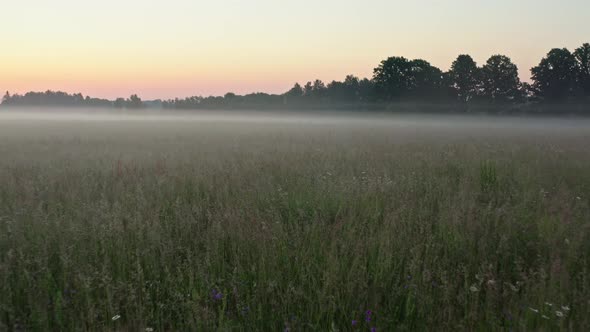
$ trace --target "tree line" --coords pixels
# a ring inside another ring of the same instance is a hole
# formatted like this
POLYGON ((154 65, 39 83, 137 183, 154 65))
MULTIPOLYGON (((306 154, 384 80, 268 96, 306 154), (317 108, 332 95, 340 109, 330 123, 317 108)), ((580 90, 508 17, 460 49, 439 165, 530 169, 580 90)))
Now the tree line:
POLYGON ((69 107, 86 107, 115 108, 128 108, 135 109, 145 107, 144 102, 135 94, 126 99, 124 98, 118 98, 113 101, 107 99, 93 98, 88 96, 84 97, 81 93, 70 94, 60 91, 53 91, 49 90, 44 92, 28 92, 22 95, 16 94, 11 95, 8 91, 2 98, 2 106, 29 106, 27 107, 42 106, 69 107))
MULTIPOLYGON (((590 44, 586 43, 571 52, 565 48, 556 48, 549 51, 539 64, 531 69, 531 84, 520 81, 518 68, 507 55, 492 55, 482 66, 478 66, 472 57, 466 54, 459 55, 446 72, 421 59, 412 59, 396 56, 385 59, 374 69, 372 77, 362 79, 350 74, 342 81, 333 81, 327 84, 320 80, 310 81, 303 85, 297 83, 288 91, 282 94, 257 93, 242 95, 228 93, 223 96, 193 97, 160 101, 156 104, 166 109, 279 109, 286 108, 303 109, 307 108, 356 109, 374 108, 380 109, 401 103, 425 103, 441 105, 465 105, 467 110, 470 105, 487 105, 496 110, 498 106, 568 104, 583 105, 582 110, 589 114, 590 96, 590 44)), ((114 101, 85 97, 80 94, 69 95, 62 92, 48 91, 44 93, 28 93, 24 95, 5 95, 1 105, 15 105, 96 106, 127 108, 140 108, 146 106, 138 96, 134 95, 127 99, 119 98, 114 101)))
POLYGON ((572 52, 565 48, 551 50, 531 71, 532 84, 520 81, 518 68, 507 55, 493 55, 482 66, 478 66, 472 57, 466 54, 459 55, 446 73, 423 59, 410 59, 396 56, 383 60, 374 70, 372 78, 359 78, 350 74, 342 81, 333 81, 327 84, 319 80, 311 81, 302 86, 298 82, 288 91, 281 95, 274 95, 258 93, 241 96, 229 93, 222 97, 193 97, 164 101, 163 107, 178 109, 245 108, 267 105, 298 108, 327 106, 339 108, 349 106, 356 107, 360 105, 380 107, 384 105, 407 102, 426 103, 504 106, 540 103, 548 104, 557 103, 590 104, 590 44, 586 43, 572 52))

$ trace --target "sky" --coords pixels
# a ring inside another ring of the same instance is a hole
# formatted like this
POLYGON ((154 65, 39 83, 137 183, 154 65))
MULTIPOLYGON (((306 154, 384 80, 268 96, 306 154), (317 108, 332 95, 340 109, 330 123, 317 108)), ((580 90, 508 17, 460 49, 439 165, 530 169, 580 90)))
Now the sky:
POLYGON ((229 91, 241 94, 253 92, 283 93, 297 82, 304 83, 318 78, 326 82, 341 80, 348 74, 369 78, 380 61, 390 56, 424 59, 446 71, 458 54, 470 54, 481 65, 493 54, 506 54, 519 66, 521 78, 528 81, 531 69, 552 47, 568 47, 571 51, 590 39, 590 0, 422 0, 418 1, 380 0, 190 0, 111 0, 91 1, 69 0, 7 0, 0 7, 0 90, 14 92, 60 90, 105 98, 126 97, 136 92, 144 99, 169 98, 199 95, 221 95, 229 91))

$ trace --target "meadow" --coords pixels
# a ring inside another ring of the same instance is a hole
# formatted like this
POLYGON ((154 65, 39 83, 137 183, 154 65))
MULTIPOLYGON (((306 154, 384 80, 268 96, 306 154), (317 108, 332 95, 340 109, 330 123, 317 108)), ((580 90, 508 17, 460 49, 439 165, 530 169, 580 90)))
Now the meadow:
POLYGON ((590 124, 589 120, 437 116, 279 116, 224 113, 208 116, 146 117, 124 116, 0 116, 0 331, 271 331, 590 330, 590 124))

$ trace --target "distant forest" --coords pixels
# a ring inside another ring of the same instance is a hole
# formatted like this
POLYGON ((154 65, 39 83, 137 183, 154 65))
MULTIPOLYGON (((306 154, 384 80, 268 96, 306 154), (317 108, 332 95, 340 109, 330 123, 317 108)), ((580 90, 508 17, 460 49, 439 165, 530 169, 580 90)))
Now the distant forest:
POLYGON ((585 43, 573 52, 565 48, 554 48, 531 70, 532 84, 520 81, 517 66, 506 55, 493 55, 480 68, 470 55, 459 55, 446 73, 422 59, 411 59, 396 56, 383 60, 374 70, 372 78, 359 78, 349 74, 343 81, 333 81, 327 84, 320 80, 310 81, 303 85, 297 83, 288 91, 282 94, 257 93, 242 95, 228 93, 223 96, 197 96, 180 99, 144 102, 135 94, 126 99, 120 98, 113 101, 88 97, 81 94, 69 94, 62 92, 30 92, 23 95, 6 93, 2 100, 2 106, 41 106, 108 107, 134 109, 149 107, 180 110, 207 109, 336 109, 415 110, 418 104, 423 111, 461 111, 480 110, 492 112, 503 111, 515 111, 533 109, 537 112, 555 112, 551 105, 568 105, 563 112, 572 112, 590 114, 590 43, 585 43))

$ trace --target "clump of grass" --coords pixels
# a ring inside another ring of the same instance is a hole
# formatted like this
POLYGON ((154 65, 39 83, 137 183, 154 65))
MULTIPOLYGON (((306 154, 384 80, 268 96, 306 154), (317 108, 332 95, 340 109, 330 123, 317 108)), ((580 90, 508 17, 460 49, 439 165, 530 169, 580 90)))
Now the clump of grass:
POLYGON ((484 200, 489 200, 494 199, 498 191, 499 182, 496 167, 494 163, 490 161, 486 161, 481 163, 480 168, 480 174, 479 178, 481 194, 484 200))
POLYGON ((585 330, 590 329, 588 273, 590 267, 589 188, 579 179, 590 179, 590 162, 583 137, 551 137, 546 145, 536 137, 507 136, 492 144, 476 140, 458 143, 461 133, 439 132, 412 142, 412 132, 342 128, 249 127, 226 125, 187 127, 159 125, 157 133, 149 126, 69 129, 57 136, 40 133, 30 136, 15 132, 0 142, 4 157, 0 162, 0 330, 269 330, 477 330, 585 330))

